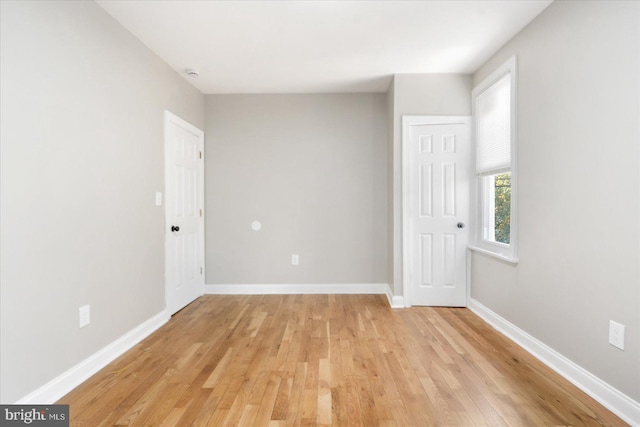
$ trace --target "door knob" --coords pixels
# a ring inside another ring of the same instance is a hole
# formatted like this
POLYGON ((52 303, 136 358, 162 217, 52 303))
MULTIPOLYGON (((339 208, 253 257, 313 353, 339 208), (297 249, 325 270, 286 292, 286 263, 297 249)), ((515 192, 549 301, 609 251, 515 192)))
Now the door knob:
POLYGON ((461 222, 460 222, 458 223, 457 224, 457 228, 461 229, 465 227, 465 224, 461 222))
POLYGON ((171 231, 174 232, 178 232, 180 230, 179 226, 171 226, 171 231))

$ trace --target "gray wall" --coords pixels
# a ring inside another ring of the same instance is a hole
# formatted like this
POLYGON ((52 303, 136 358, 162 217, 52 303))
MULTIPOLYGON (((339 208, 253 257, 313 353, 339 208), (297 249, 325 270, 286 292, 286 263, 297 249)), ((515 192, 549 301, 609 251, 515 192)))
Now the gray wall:
POLYGON ((395 260, 394 253, 394 246, 395 242, 394 233, 394 194, 392 190, 394 188, 393 184, 394 180, 394 168, 393 164, 394 156, 395 120, 395 77, 392 78, 386 93, 386 102, 387 114, 386 118, 387 126, 387 187, 389 191, 387 193, 387 255, 387 282, 394 291, 394 274, 395 270, 394 265, 395 260))
POLYGON ((475 254, 472 261, 472 297, 514 324, 634 399, 640 401, 640 345, 639 206, 640 178, 639 174, 640 58, 639 30, 640 2, 555 2, 474 75, 475 85, 513 54, 518 54, 519 265, 511 265, 483 255, 475 254), (626 348, 624 352, 608 344, 608 323, 610 319, 626 325, 626 348))
POLYGON ((384 94, 323 95, 206 95, 206 284, 240 284, 387 283, 387 198, 386 107, 384 94), (256 233, 250 227, 253 220, 262 222, 263 229, 256 233), (300 266, 291 266, 292 253, 300 254, 300 266))
POLYGON ((389 274, 394 295, 402 295, 402 183, 402 115, 431 115, 436 116, 459 115, 471 115, 470 95, 471 91, 471 76, 454 74, 396 74, 393 81, 393 136, 390 163, 392 170, 389 176, 389 187, 392 191, 392 210, 390 222, 393 227, 393 238, 389 249, 393 271, 389 274))
POLYGON ((163 191, 163 110, 168 109, 199 127, 204 127, 204 97, 93 2, 0 2, 1 26, 1 227, 0 354, 1 402, 14 403, 164 309, 164 258, 163 207, 154 206, 154 191, 163 191), (91 325, 78 329, 78 306, 91 304, 91 325))

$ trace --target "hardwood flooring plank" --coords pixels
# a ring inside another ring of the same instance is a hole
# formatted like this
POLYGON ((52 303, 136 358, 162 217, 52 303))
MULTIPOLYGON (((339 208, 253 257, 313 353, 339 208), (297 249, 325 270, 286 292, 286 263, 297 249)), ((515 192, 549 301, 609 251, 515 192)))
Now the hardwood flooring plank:
POLYGON ((330 364, 328 359, 320 359, 319 362, 318 387, 317 394, 317 423, 320 425, 330 425, 332 422, 332 403, 330 383, 331 379, 330 364))
MULTIPOLYGON (((261 426, 265 426, 271 421, 272 417, 271 415, 275 412, 274 407, 282 379, 279 376, 272 372, 268 381, 266 387, 262 400, 260 401, 256 415, 254 419, 255 421, 254 425, 261 426)), ((281 419, 286 420, 286 415, 281 419)))
POLYGON ((221 360, 217 363, 215 368, 209 376, 201 388, 213 388, 219 380, 225 371, 233 355, 233 348, 228 348, 221 360))
POLYGON ((185 408, 173 408, 169 413, 168 415, 159 426, 160 427, 176 427, 179 420, 183 415, 185 408))
POLYGON ((289 403, 286 418, 287 426, 299 426, 302 418, 302 413, 300 410, 304 395, 305 386, 308 366, 307 362, 299 362, 296 367, 296 371, 290 395, 289 403))

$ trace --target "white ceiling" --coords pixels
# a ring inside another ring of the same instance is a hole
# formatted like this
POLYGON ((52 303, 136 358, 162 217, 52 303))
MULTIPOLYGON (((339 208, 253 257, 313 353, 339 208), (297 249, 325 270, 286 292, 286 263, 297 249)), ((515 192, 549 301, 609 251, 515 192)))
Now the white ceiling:
POLYGON ((392 74, 409 73, 472 73, 496 51, 550 4, 552 0, 520 1, 255 1, 176 1, 160 0, 130 1, 99 0, 98 4, 203 93, 281 93, 386 92, 392 74), (200 78, 190 78, 184 73, 189 67, 200 72, 200 78))

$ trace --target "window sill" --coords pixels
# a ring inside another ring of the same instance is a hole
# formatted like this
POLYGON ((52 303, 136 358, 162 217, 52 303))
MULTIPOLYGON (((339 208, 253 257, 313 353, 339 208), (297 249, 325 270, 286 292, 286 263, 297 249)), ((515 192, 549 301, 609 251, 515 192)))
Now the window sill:
POLYGON ((519 264, 519 259, 496 253, 496 252, 476 246, 468 245, 468 249, 477 252, 487 255, 512 264, 519 264))

